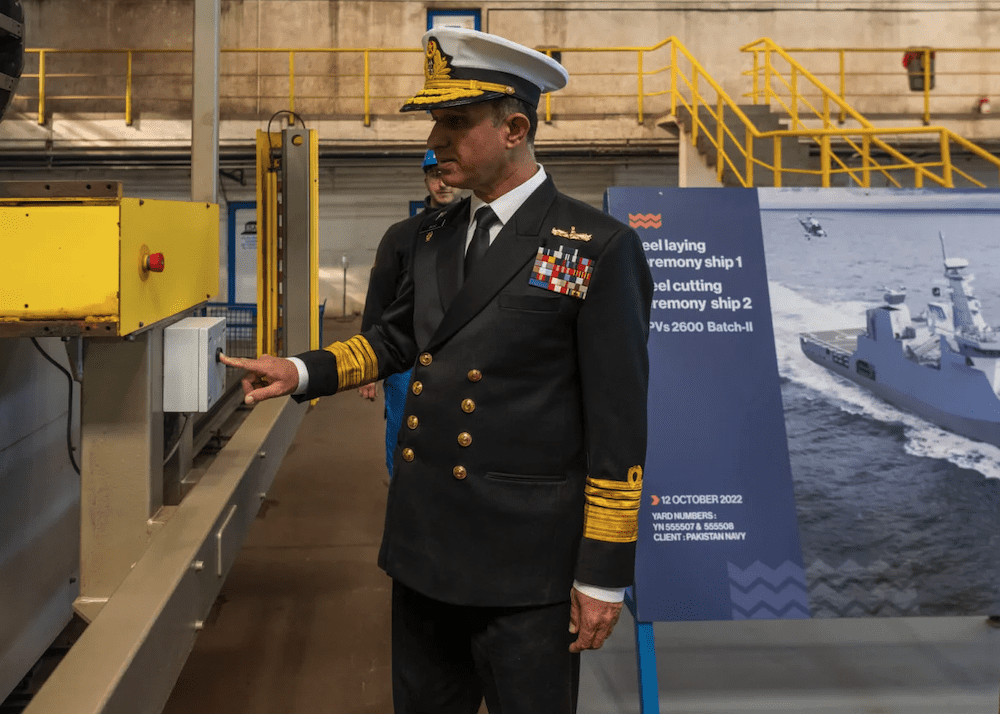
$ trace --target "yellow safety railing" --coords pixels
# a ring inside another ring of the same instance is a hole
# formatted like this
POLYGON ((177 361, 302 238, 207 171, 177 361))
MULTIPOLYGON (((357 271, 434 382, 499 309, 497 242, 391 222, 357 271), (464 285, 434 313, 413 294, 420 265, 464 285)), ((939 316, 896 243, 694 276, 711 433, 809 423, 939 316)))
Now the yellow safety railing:
MULTIPOLYGON (((868 186, 872 169, 881 172, 895 187, 901 185, 889 171, 906 170, 913 172, 915 186, 923 187, 925 179, 947 188, 953 187, 956 174, 973 185, 983 187, 983 183, 951 163, 951 152, 953 144, 994 166, 1000 177, 1000 159, 945 127, 937 126, 889 128, 875 126, 843 99, 843 92, 834 92, 782 48, 768 38, 763 38, 740 49, 753 53, 753 67, 749 72, 753 80, 752 96, 755 104, 775 104, 787 114, 791 123, 790 130, 761 133, 758 138, 772 138, 775 143, 775 179, 781 181, 778 172, 817 173, 822 177, 822 186, 829 186, 831 175, 847 174, 859 185, 868 186), (820 167, 819 171, 783 169, 779 166, 780 139, 784 136, 810 140, 820 146, 820 167), (905 138, 916 139, 938 146, 940 156, 937 160, 915 161, 890 144, 887 139, 901 140, 905 138), (834 139, 860 160, 860 165, 850 166, 832 149, 834 139), (873 154, 873 150, 888 157, 894 163, 882 165, 873 154), (848 121, 853 123, 852 129, 834 126, 848 121)), ((743 152, 748 156, 748 171, 752 169, 752 153, 743 152)))
MULTIPOLYGON (((24 51, 29 60, 33 56, 37 58, 37 72, 24 72, 22 80, 36 80, 38 93, 32 95, 18 92, 19 99, 37 99, 37 123, 45 124, 47 100, 113 100, 123 102, 125 124, 132 126, 136 79, 158 81, 179 79, 189 90, 170 97, 150 91, 144 98, 155 103, 190 102, 190 72, 183 72, 176 66, 166 70, 156 59, 166 55, 192 55, 189 49, 50 49, 29 48, 24 51), (120 64, 101 71, 52 72, 48 68, 53 57, 81 56, 117 58, 120 64), (52 94, 50 82, 58 79, 70 84, 81 81, 118 83, 121 94, 81 93, 62 91, 52 94), (136 72, 135 64, 138 57, 155 62, 149 71, 136 72)), ((401 53, 420 54, 419 48, 229 48, 220 50, 224 56, 260 55, 287 55, 287 72, 221 72, 221 78, 237 86, 240 79, 286 81, 287 91, 280 94, 258 90, 252 94, 240 94, 238 90, 221 93, 220 100, 278 100, 287 103, 287 109, 295 111, 297 99, 331 99, 331 94, 304 93, 300 88, 304 80, 315 78, 329 81, 358 80, 357 89, 337 92, 338 100, 362 100, 364 124, 370 125, 373 99, 401 99, 409 95, 375 96, 372 91, 371 55, 390 56, 401 53), (345 71, 337 72, 296 71, 296 58, 305 55, 329 56, 334 55, 354 56, 361 60, 362 68, 360 72, 345 71)), ((417 72, 403 73, 393 70, 380 73, 382 77, 420 77, 417 72)))
MULTIPOLYGON (((223 48, 220 94, 223 115, 240 112, 238 108, 227 113, 226 104, 251 103, 296 111, 296 104, 309 99, 339 107, 319 110, 320 115, 357 114, 343 109, 350 101, 360 101, 364 125, 369 126, 373 115, 395 113, 423 76, 419 48, 223 48), (262 60, 276 55, 287 55, 287 69, 262 60), (398 54, 416 55, 413 64, 398 62, 398 54), (342 58, 339 65, 331 57, 342 58), (248 91, 248 83, 257 85, 248 91)), ((45 124, 48 104, 54 100, 77 102, 92 100, 121 103, 126 124, 132 125, 138 99, 146 107, 190 101, 190 49, 52 49, 26 48, 28 62, 16 101, 37 100, 37 123, 45 124), (118 92, 72 91, 80 85, 114 87, 118 92), (67 56, 72 60, 72 71, 52 70, 53 63, 67 56), (30 81, 35 80, 37 92, 30 94, 30 81), (165 93, 164 82, 174 95, 165 93), (137 89, 140 82, 150 86, 137 89)), ((666 41, 650 47, 548 48, 541 50, 566 62, 564 55, 577 55, 573 89, 558 96, 561 107, 576 114, 634 114, 642 124, 649 99, 670 94, 667 85, 644 92, 645 78, 662 74, 665 68, 644 72, 643 56, 666 45, 666 41), (596 54, 633 56, 633 60, 602 60, 592 67, 579 57, 596 54), (599 111, 585 105, 595 100, 603 103, 599 111)), ((553 120, 553 97, 546 94, 543 119, 553 120)))
MULTIPOLYGON (((951 163, 953 147, 977 156, 1000 170, 1000 160, 944 127, 876 128, 844 100, 844 80, 836 93, 767 37, 741 49, 753 54, 753 103, 778 104, 791 118, 790 129, 762 132, 675 36, 650 46, 545 48, 541 50, 564 63, 575 81, 557 95, 547 94, 539 113, 545 121, 552 121, 558 101, 559 117, 634 116, 640 125, 648 115, 661 116, 684 110, 691 116, 691 142, 703 137, 718 155, 716 166, 720 181, 728 170, 745 186, 754 186, 755 172, 767 171, 777 187, 788 174, 813 174, 826 187, 837 174, 846 174, 858 185, 869 186, 872 171, 882 174, 890 184, 901 185, 892 172, 912 170, 917 187, 926 181, 952 188, 956 175, 974 185, 984 185, 951 163), (819 146, 820 168, 808 169, 782 164, 782 147, 792 141, 819 146), (916 139, 939 146, 939 160, 917 162, 891 143, 916 139), (725 121, 736 117, 736 132, 725 121), (771 163, 760 158, 771 152, 771 163)), ((401 100, 411 95, 422 74, 419 48, 237 48, 223 50, 220 96, 223 117, 267 115, 280 108, 306 113, 296 105, 311 101, 309 116, 361 116, 367 127, 374 116, 396 114, 401 100), (399 54, 414 54, 413 64, 400 62, 399 54)), ((37 58, 37 72, 25 71, 20 101, 33 98, 22 90, 36 78, 38 122, 45 123, 47 99, 121 101, 127 125, 132 123, 138 100, 145 110, 157 102, 190 102, 190 49, 27 49, 27 56, 37 58), (101 82, 121 92, 72 92, 76 82, 93 88, 101 82), (74 56, 71 72, 53 71, 53 62, 65 55, 74 56), (79 56, 91 59, 89 71, 80 70, 79 56), (50 84, 58 80, 61 88, 55 93, 50 84)), ((930 49, 925 57, 925 86, 929 86, 930 49)))
MULTIPOLYGON (((922 47, 836 48, 818 48, 784 47, 785 52, 792 54, 809 54, 813 74, 838 88, 838 97, 867 113, 907 114, 911 106, 919 105, 919 115, 924 124, 931 124, 933 103, 938 114, 950 117, 979 114, 983 108, 982 101, 1000 95, 1000 48, 954 48, 926 46, 922 47)), ((771 50, 762 40, 744 47, 742 51, 754 53, 755 90, 749 95, 756 101, 763 99, 764 70, 767 55, 771 50)), ((842 113, 838 120, 845 121, 842 113)))

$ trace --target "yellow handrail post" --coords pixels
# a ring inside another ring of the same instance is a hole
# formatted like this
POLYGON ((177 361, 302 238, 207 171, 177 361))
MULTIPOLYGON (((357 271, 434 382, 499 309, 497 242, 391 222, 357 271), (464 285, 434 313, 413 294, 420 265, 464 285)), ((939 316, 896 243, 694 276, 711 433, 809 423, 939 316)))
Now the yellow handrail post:
MULTIPOLYGON (((846 83, 845 60, 845 53, 842 48, 839 52, 839 70, 840 76, 839 91, 839 95, 845 104, 846 102, 846 83)), ((838 117, 838 123, 843 124, 846 119, 846 112, 842 103, 838 117)))
POLYGON ((954 188, 952 172, 952 167, 950 153, 950 139, 948 129, 942 129, 940 133, 940 149, 942 164, 942 177, 945 183, 945 187, 950 188, 954 188))
POLYGON ((132 69, 133 53, 130 49, 127 53, 126 91, 125 104, 125 117, 126 125, 132 126, 132 69))
POLYGON ((831 127, 830 116, 830 103, 828 95, 824 94, 823 97, 822 118, 823 122, 823 128, 826 129, 831 127))
POLYGON ((754 165, 753 134, 750 126, 745 126, 745 139, 746 147, 745 156, 746 168, 745 172, 746 180, 745 186, 749 188, 754 186, 754 165))
POLYGON ((772 68, 770 47, 766 47, 765 52, 764 81, 765 103, 769 105, 770 103, 773 92, 771 88, 771 80, 772 68))
POLYGON ((753 105, 758 105, 758 83, 759 61, 759 57, 758 50, 754 48, 753 55, 752 82, 752 89, 753 105))
POLYGON ((716 160, 717 176, 719 183, 722 183, 725 166, 724 138, 725 140, 724 109, 723 99, 720 95, 717 102, 716 119, 716 160))
POLYGON ((691 112, 691 137, 692 145, 695 146, 699 131, 698 108, 698 101, 699 97, 698 88, 698 71, 696 67, 692 67, 692 72, 691 93, 692 91, 691 112))
POLYGON ((779 188, 782 186, 782 171, 781 166, 782 162, 782 158, 781 154, 782 148, 781 136, 774 136, 773 139, 774 144, 773 151, 773 175, 774 187, 779 188))
POLYGON ((797 89, 798 73, 797 68, 793 65, 791 69, 790 84, 790 91, 791 95, 790 100, 791 104, 790 109, 793 130, 799 128, 798 111, 798 100, 799 98, 797 89))
POLYGON ((863 186, 866 188, 870 187, 871 174, 870 170, 871 162, 871 158, 870 154, 871 148, 871 135, 866 133, 862 137, 862 166, 863 186))
POLYGON ((930 59, 931 53, 930 49, 925 48, 923 51, 923 71, 924 75, 923 79, 924 109, 923 122, 926 126, 930 124, 930 107, 929 102, 930 80, 930 59))
POLYGON ((675 41, 671 41, 670 51, 671 55, 671 115, 676 116, 677 102, 677 95, 679 91, 677 77, 677 50, 675 41))
POLYGON ((824 134, 820 137, 821 157, 821 166, 822 182, 821 184, 823 188, 829 188, 831 183, 830 177, 831 161, 831 138, 829 134, 824 134))
POLYGON ((45 119, 45 51, 40 49, 39 54, 38 101, 38 125, 44 125, 45 119))
POLYGON ((638 72, 637 70, 638 86, 638 124, 643 124, 644 118, 643 111, 644 107, 643 66, 643 50, 638 50, 637 54, 638 72))
POLYGON ((370 116, 370 51, 366 49, 364 53, 364 126, 368 127, 371 123, 370 116))
POLYGON ((289 55, 289 110, 294 113, 290 115, 288 121, 288 125, 290 126, 294 125, 295 97, 294 94, 294 60, 295 52, 290 50, 289 55))
POLYGON ((923 173, 921 164, 914 163, 914 186, 917 188, 923 188, 923 173))

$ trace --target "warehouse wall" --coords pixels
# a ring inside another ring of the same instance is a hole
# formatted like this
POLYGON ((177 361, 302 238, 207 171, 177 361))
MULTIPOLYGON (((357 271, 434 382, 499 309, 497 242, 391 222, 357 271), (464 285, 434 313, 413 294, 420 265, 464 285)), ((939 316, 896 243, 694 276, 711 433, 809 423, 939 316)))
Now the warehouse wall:
MULTIPOLYGON (((752 88, 743 73, 753 62, 740 46, 766 36, 787 47, 1000 47, 1000 3, 995 0, 893 0, 877 3, 852 3, 839 0, 766 0, 623 2, 513 2, 481 4, 484 29, 531 46, 592 47, 649 47, 672 35, 678 37, 733 97, 739 98, 752 88)), ((461 3, 375 2, 334 2, 330 0, 222 0, 222 47, 231 49, 263 47, 330 48, 416 48, 426 27, 426 8, 464 7, 461 3)), ((24 0, 28 46, 54 48, 190 48, 193 0, 24 0)), ((356 53, 299 54, 296 59, 296 110, 307 116, 360 116, 364 107, 362 92, 363 56, 356 53)), ((288 104, 288 56, 283 53, 263 55, 225 53, 222 60, 223 114, 228 117, 265 117, 288 104)), ((570 87, 556 100, 565 115, 598 114, 603 110, 621 111, 634 103, 634 77, 623 87, 621 76, 608 72, 635 71, 635 53, 565 54, 563 60, 573 76, 570 87), (589 98, 587 94, 623 94, 622 98, 589 98)), ((135 111, 145 117, 188 116, 191 72, 189 54, 136 55, 134 69, 135 111)), ((870 74, 850 79, 861 112, 920 114, 922 98, 909 94, 900 54, 847 55, 847 71, 870 74), (896 98, 869 97, 888 85, 900 91, 896 98)), ((976 99, 989 93, 996 54, 946 55, 937 58, 936 111, 971 113, 976 99)), ((124 55, 50 55, 48 72, 93 76, 51 77, 47 90, 54 95, 79 94, 123 95, 124 55)), ((372 54, 370 72, 395 76, 374 79, 372 103, 377 112, 392 113, 423 71, 419 54, 372 54)), ((123 100, 60 99, 53 95, 47 106, 50 112, 122 112, 123 100)), ((837 56, 802 55, 803 62, 834 87, 837 56)), ((669 65, 669 54, 663 50, 645 55, 643 68, 648 72, 669 65)), ((650 114, 667 110, 665 99, 650 97, 650 114)), ((647 77, 647 92, 656 90, 668 73, 647 77)), ((24 79, 23 94, 38 92, 34 79, 24 79)), ((26 73, 37 72, 37 58, 29 55, 26 73)), ((26 111, 31 103, 21 99, 14 109, 26 111)))

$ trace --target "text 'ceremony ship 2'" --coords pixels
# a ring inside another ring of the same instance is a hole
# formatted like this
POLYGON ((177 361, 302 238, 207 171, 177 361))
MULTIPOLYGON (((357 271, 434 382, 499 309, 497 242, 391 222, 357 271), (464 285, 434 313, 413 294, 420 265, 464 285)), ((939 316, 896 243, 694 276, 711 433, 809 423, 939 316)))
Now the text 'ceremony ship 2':
MULTIPOLYGON (((808 358, 837 374, 849 379, 896 406, 907 410, 941 427, 967 437, 1000 446, 1000 340, 995 329, 987 325, 969 283, 972 276, 965 273, 969 261, 959 258, 949 258, 944 254, 944 275, 949 284, 950 300, 929 301, 927 312, 913 318, 905 302, 905 289, 896 290, 886 289, 884 305, 867 310, 867 327, 800 334, 800 347, 808 358)), ((941 288, 934 287, 933 296, 941 297, 941 288)), ((943 255, 945 238, 940 234, 943 255)))

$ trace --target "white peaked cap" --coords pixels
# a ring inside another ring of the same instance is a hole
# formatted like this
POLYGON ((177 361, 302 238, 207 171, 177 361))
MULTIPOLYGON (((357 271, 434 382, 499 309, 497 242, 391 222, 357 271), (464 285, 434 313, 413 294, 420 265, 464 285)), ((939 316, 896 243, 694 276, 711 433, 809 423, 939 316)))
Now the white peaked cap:
POLYGON ((423 110, 469 104, 514 95, 536 108, 541 94, 560 89, 568 83, 569 75, 562 65, 547 55, 495 35, 457 27, 445 27, 430 30, 423 36, 422 42, 425 52, 425 84, 423 89, 403 106, 401 111, 423 110))

